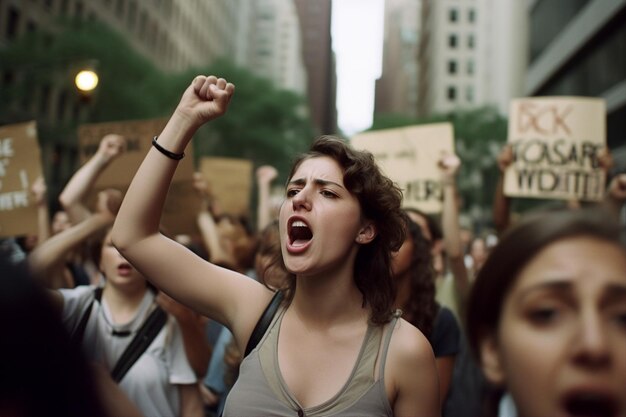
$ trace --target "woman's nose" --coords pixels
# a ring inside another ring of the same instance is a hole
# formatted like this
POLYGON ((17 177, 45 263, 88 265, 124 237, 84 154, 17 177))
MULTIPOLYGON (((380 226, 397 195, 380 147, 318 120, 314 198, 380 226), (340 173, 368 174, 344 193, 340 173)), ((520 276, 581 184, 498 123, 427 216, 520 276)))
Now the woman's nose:
POLYGON ((573 344, 574 348, 574 360, 580 365, 590 368, 595 368, 607 366, 611 359, 609 341, 609 336, 602 320, 599 312, 586 312, 581 317, 578 324, 579 327, 573 344))
POLYGON ((299 191, 292 199, 293 209, 296 210, 302 209, 307 210, 311 210, 311 203, 310 201, 309 190, 305 187, 299 191))

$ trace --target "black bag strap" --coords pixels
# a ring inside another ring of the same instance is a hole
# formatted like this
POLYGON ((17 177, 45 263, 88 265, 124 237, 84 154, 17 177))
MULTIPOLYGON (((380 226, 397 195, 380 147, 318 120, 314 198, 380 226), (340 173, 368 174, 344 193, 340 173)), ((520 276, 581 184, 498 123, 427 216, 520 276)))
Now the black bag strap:
POLYGON ((270 324, 284 297, 283 291, 277 291, 261 316, 254 329, 247 344, 244 355, 245 357, 255 348, 262 338, 270 324))
POLYGON ((85 329, 90 316, 94 301, 100 302, 102 295, 103 287, 96 287, 94 293, 94 298, 87 308, 83 314, 77 327, 71 336, 71 342, 77 345, 81 343, 84 336, 85 329))
MULTIPOLYGON (((167 321, 167 314, 161 307, 157 306, 156 307, 140 328, 133 339, 126 348, 117 362, 110 375, 118 384, 128 371, 149 346, 167 321)), ((83 314, 79 323, 71 337, 72 343, 81 344, 87 323, 89 319, 95 301, 101 302, 103 287, 96 287, 94 294, 94 299, 83 314)))
POLYGON ((115 382, 119 383, 128 371, 145 351, 163 327, 167 320, 167 313, 161 307, 157 306, 142 325, 133 339, 122 354, 111 373, 112 378, 115 382))

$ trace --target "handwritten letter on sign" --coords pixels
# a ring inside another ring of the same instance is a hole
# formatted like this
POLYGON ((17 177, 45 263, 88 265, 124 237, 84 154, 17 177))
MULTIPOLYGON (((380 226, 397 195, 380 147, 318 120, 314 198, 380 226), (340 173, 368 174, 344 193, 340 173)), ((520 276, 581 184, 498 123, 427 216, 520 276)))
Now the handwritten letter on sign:
POLYGON ((441 211, 443 195, 441 184, 441 176, 437 165, 439 160, 444 152, 453 153, 454 149, 453 129, 451 123, 439 123, 381 130, 357 134, 351 138, 351 144, 356 149, 364 149, 371 152, 384 173, 401 188, 403 195, 403 207, 416 208, 429 213, 437 213, 441 211))
POLYGON ((521 197, 562 199, 599 200, 604 194, 605 174, 598 164, 598 152, 606 146, 606 113, 604 101, 600 99, 567 97, 519 98, 511 102, 508 141, 512 147, 514 161, 505 174, 505 192, 506 196, 521 197))
POLYGON ((30 234, 36 234, 38 222, 37 209, 30 190, 33 183, 42 173, 40 154, 35 121, 0 127, 0 237, 6 237, 30 234))

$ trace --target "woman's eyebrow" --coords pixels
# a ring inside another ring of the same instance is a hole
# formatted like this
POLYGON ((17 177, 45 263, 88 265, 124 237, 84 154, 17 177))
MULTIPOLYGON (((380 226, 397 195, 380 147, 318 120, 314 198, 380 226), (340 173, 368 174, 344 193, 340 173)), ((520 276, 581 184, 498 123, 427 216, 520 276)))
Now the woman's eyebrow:
MULTIPOLYGON (((345 187, 338 183, 332 181, 320 179, 314 179, 313 181, 316 185, 325 186, 330 185, 334 185, 343 189, 345 189, 345 187)), ((288 185, 293 185, 302 186, 306 184, 306 180, 303 178, 298 178, 300 179, 296 179, 289 181, 288 185)))
POLYGON ((343 189, 345 189, 345 187, 338 183, 331 181, 319 179, 315 179, 314 182, 318 185, 325 186, 330 185, 334 185, 343 189))
POLYGON ((572 282, 568 280, 559 279, 546 282, 535 284, 521 290, 521 294, 520 299, 522 299, 533 293, 540 291, 551 291, 566 292, 571 290, 572 286, 572 282))
POLYGON ((602 298, 605 302, 622 301, 626 298, 626 284, 610 283, 604 289, 602 298))

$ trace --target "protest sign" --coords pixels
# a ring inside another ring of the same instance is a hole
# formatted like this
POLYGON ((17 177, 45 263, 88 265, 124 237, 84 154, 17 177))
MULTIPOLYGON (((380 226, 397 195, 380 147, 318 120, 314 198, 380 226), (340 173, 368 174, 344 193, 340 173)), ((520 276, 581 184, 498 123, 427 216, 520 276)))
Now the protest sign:
POLYGON ((41 157, 37 134, 36 123, 32 121, 26 123, 7 125, 0 128, 0 237, 7 237, 32 234, 37 234, 38 226, 37 208, 31 190, 32 183, 42 174, 41 157))
POLYGON ((450 123, 437 123, 399 128, 379 130, 357 134, 351 138, 351 144, 356 149, 364 149, 371 152, 384 173, 401 188, 403 195, 403 207, 416 208, 428 213, 439 213, 442 209, 443 192, 441 184, 441 175, 437 163, 444 153, 454 154, 454 145, 453 128, 450 123))
POLYGON ((508 141, 513 151, 513 164, 505 171, 504 190, 506 196, 557 199, 574 199, 596 201, 603 197, 606 178, 598 160, 598 152, 606 147, 606 115, 605 102, 600 99, 577 97, 539 97, 518 99, 511 101, 508 141))
POLYGON ((220 208, 226 213, 240 215, 245 215, 249 214, 250 197, 252 186, 252 173, 253 165, 251 161, 243 159, 211 157, 203 157, 200 162, 200 171, 206 181, 207 181, 213 195, 217 200, 220 208))
MULTIPOLYGON (((95 154, 103 137, 108 134, 120 134, 126 139, 126 152, 112 163, 113 169, 109 168, 101 174, 94 186, 101 188, 106 187, 113 187, 128 186, 141 163, 152 145, 152 139, 162 131, 168 119, 162 119, 110 122, 82 125, 78 129, 80 160, 81 166, 95 154)), ((191 142, 185 151, 185 157, 179 163, 173 181, 191 179, 194 171, 192 143, 191 142)))
MULTIPOLYGON (((152 139, 162 131, 168 119, 154 119, 149 120, 111 122, 85 125, 80 126, 78 132, 80 157, 81 165, 88 161, 96 152, 102 139, 105 135, 114 133, 124 136, 127 145, 126 152, 113 161, 109 167, 99 176, 88 199, 93 203, 96 193, 106 188, 116 188, 125 193, 136 172, 152 145, 152 139)), ((162 225, 167 233, 172 236, 176 234, 194 234, 198 232, 196 224, 197 215, 201 206, 201 200, 193 188, 193 174, 195 170, 193 162, 193 146, 190 142, 185 151, 185 156, 179 163, 169 190, 161 219, 162 225)))

